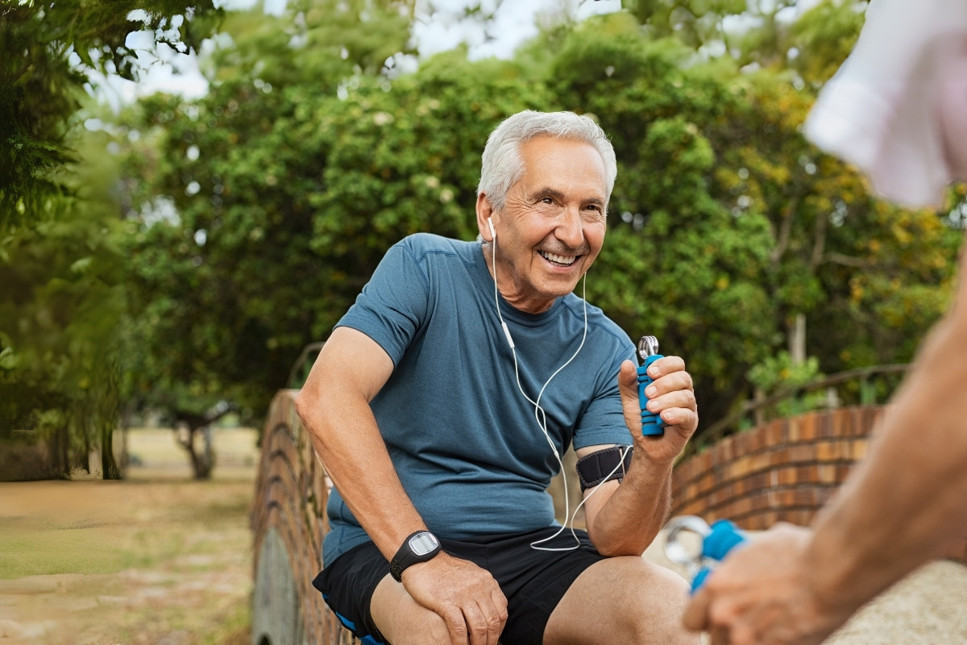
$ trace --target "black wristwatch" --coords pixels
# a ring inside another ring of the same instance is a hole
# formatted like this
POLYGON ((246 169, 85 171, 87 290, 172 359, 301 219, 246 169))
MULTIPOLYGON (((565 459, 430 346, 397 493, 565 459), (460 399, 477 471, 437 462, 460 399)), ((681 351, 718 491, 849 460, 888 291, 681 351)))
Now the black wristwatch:
POLYGON ((390 574, 396 581, 401 582, 401 576, 403 571, 412 565, 430 560, 441 551, 441 544, 435 535, 425 530, 420 530, 407 537, 393 558, 390 564, 390 574))

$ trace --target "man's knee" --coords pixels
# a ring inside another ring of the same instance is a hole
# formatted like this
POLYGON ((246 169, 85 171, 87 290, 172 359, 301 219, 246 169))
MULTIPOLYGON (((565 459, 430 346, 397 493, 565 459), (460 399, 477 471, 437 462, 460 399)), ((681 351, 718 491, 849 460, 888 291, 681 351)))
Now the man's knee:
POLYGON ((447 629, 446 624, 440 616, 428 610, 420 612, 421 616, 411 615, 405 620, 386 627, 379 626, 385 637, 394 645, 425 645, 429 643, 445 643, 450 642, 450 636, 447 629))
POLYGON ((428 643, 445 643, 450 641, 446 623, 438 614, 421 606, 412 599, 403 587, 387 576, 375 589, 371 603, 371 613, 375 624, 386 639, 394 645, 424 645, 428 643))
POLYGON ((592 566, 579 576, 553 613, 546 632, 546 643, 565 642, 605 643, 614 642, 637 642, 679 644, 699 643, 699 639, 684 630, 682 619, 689 596, 688 584, 678 574, 637 557, 628 556, 607 559, 592 566))
POLYGON ((648 583, 642 593, 637 594, 638 604, 626 613, 626 618, 631 622, 635 637, 634 642, 679 643, 699 643, 699 637, 686 631, 683 625, 684 612, 689 599, 690 589, 688 584, 680 575, 666 568, 650 563, 646 563, 651 570, 648 583))

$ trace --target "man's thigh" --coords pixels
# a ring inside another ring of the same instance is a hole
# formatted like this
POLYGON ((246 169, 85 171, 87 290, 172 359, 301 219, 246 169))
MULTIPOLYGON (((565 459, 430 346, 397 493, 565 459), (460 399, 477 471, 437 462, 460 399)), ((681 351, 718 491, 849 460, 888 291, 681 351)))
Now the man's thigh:
MULTIPOLYGON (((508 600, 509 615, 502 640, 508 645, 538 645, 547 641, 544 637, 549 618, 577 580, 590 568, 602 561, 583 531, 577 531, 578 544, 569 533, 552 538, 559 530, 551 528, 527 534, 485 537, 477 541, 441 540, 445 550, 454 555, 474 562, 494 575, 508 600)), ((387 575, 389 565, 373 544, 367 543, 341 556, 317 577, 316 585, 343 622, 359 636, 370 635, 378 642, 385 640, 397 645, 415 634, 430 635, 446 628, 442 618, 416 603, 402 586, 387 575)), ((423 643, 436 642, 428 637, 423 643)))
POLYGON ((544 636, 544 645, 635 643, 687 644, 691 645, 701 642, 698 636, 685 631, 682 625, 682 618, 689 596, 689 587, 678 574, 636 556, 622 556, 603 560, 586 569, 572 584, 549 618, 544 636))
MULTIPOLYGON (((583 571, 601 560, 583 531, 561 534, 560 527, 548 527, 531 533, 483 537, 478 540, 441 540, 444 550, 454 556, 473 562, 493 575, 508 601, 508 619, 500 640, 507 645, 541 645, 547 620, 560 600, 583 571)), ((372 597, 372 619, 389 641, 397 645, 393 634, 405 634, 413 630, 429 633, 446 628, 442 619, 416 604, 401 585, 388 578, 380 583, 372 597)))
POLYGON ((400 583, 387 574, 377 586, 372 596, 371 611, 372 619, 388 641, 394 645, 422 645, 430 643, 448 643, 450 639, 445 621, 434 612, 418 604, 400 583))
POLYGON ((371 601, 376 589, 385 577, 394 583, 388 573, 388 563, 376 547, 369 541, 348 551, 324 568, 314 580, 313 584, 322 594, 325 601, 343 625, 365 643, 382 643, 386 640, 373 621, 370 612, 371 601))

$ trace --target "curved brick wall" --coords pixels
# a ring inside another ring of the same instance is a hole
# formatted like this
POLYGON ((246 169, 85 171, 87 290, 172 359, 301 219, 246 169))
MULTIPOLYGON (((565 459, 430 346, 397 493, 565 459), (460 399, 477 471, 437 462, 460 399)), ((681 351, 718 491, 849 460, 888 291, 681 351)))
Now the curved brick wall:
POLYGON ((673 476, 673 515, 699 515, 709 521, 721 518, 731 519, 747 530, 766 529, 778 520, 805 525, 842 482, 853 463, 866 455, 868 436, 885 408, 876 406, 819 411, 792 418, 776 420, 754 429, 727 437, 711 448, 684 460, 676 466, 673 476))
MULTIPOLYGON (((732 520, 744 530, 764 530, 779 520, 800 525, 808 525, 817 510, 828 500, 845 478, 853 464, 866 456, 869 436, 886 408, 878 405, 812 412, 796 417, 776 420, 751 430, 727 437, 710 449, 687 458, 676 465, 673 475, 673 494, 672 515, 697 515, 709 522, 724 518, 732 520)), ((967 535, 955 538, 945 556, 967 565, 967 535)))
MULTIPOLYGON (((883 407, 860 407, 810 413, 799 417, 777 420, 747 432, 725 438, 709 450, 678 463, 673 474, 673 515, 694 514, 711 521, 727 517, 746 530, 766 529, 778 520, 806 525, 843 480, 852 464, 866 455, 868 435, 883 412, 883 407)), ((266 625, 268 631, 300 632, 306 642, 346 645, 359 642, 340 626, 309 582, 321 566, 319 544, 328 528, 324 512, 329 487, 323 466, 316 458, 291 401, 295 390, 280 391, 272 404, 262 440, 262 455, 251 518, 254 537, 254 563, 253 622, 266 625), (290 585, 296 608, 272 602, 273 593, 290 585), (277 572, 282 565, 290 569, 284 576, 259 576, 259 561, 263 555, 274 558, 262 571, 277 572), (268 536, 279 545, 281 553, 262 548, 268 536)), ((967 564, 967 538, 951 546, 949 556, 967 564)), ((575 475, 568 490, 575 503, 579 493, 575 475)), ((563 486, 557 487, 555 500, 563 507, 563 486)), ((573 474, 573 451, 567 458, 566 470, 573 474)))
POLYGON ((251 516, 253 535, 253 643, 310 643, 322 645, 350 645, 358 643, 340 624, 310 583, 321 568, 321 541, 328 529, 328 522, 324 511, 329 491, 328 478, 312 447, 294 407, 295 390, 280 390, 272 401, 261 442, 261 456, 251 516))

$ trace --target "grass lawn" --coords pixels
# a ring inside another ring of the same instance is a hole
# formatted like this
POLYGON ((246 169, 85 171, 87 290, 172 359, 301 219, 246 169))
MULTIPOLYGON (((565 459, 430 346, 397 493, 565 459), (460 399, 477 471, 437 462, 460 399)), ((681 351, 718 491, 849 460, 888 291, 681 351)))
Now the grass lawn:
POLYGON ((215 430, 215 445, 218 461, 212 481, 193 482, 186 454, 176 445, 169 430, 134 430, 127 439, 130 453, 138 456, 142 465, 128 470, 125 481, 106 482, 97 480, 0 483, 0 640, 4 643, 96 644, 143 643, 234 645, 248 642, 252 552, 248 518, 258 457, 254 430, 215 430))

